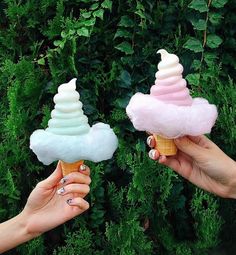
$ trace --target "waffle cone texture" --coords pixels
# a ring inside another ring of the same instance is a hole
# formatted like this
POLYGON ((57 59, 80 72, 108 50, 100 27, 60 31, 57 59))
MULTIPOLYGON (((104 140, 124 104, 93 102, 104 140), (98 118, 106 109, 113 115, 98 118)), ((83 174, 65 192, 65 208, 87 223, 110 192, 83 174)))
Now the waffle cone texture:
POLYGON ((175 144, 173 139, 170 139, 164 138, 158 135, 154 134, 153 136, 155 139, 156 144, 155 148, 160 154, 161 155, 169 156, 174 155, 177 153, 177 148, 175 144))
POLYGON ((78 172, 81 165, 83 165, 84 161, 82 160, 72 163, 68 163, 63 161, 60 161, 62 170, 63 177, 73 172, 78 172))

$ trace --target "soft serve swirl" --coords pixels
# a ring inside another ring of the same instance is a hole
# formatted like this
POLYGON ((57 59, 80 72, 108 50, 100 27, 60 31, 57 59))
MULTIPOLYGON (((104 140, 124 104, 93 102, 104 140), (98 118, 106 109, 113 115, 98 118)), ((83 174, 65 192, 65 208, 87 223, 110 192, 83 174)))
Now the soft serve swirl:
POLYGON ((183 66, 179 62, 179 58, 174 54, 169 54, 166 50, 162 49, 157 52, 161 54, 161 61, 158 65, 158 70, 155 76, 156 77, 155 84, 151 87, 150 94, 160 100, 166 103, 183 106, 187 106, 192 104, 193 98, 189 95, 189 91, 186 85, 187 85, 186 80, 182 78, 183 66))
POLYGON ((73 79, 68 83, 63 84, 58 87, 58 93, 54 97, 55 108, 51 113, 51 118, 48 123, 48 127, 45 131, 58 135, 67 135, 74 136, 83 134, 89 132, 90 128, 88 122, 88 118, 84 114, 82 108, 82 103, 79 101, 80 97, 79 93, 76 90, 76 79, 73 79))

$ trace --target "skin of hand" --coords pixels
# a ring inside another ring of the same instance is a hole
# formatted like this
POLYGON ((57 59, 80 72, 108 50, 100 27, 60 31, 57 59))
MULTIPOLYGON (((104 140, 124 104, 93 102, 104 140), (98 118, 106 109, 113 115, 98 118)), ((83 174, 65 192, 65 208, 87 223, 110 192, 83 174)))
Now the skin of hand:
MULTIPOLYGON (((205 136, 201 135, 195 137, 191 136, 187 136, 176 139, 174 141, 178 149, 177 154, 173 156, 168 156, 160 155, 156 149, 151 149, 149 152, 149 157, 154 160, 158 160, 158 162, 169 167, 192 183, 205 190, 225 198, 232 198, 236 199, 236 162, 229 157, 215 144, 205 136)), ((155 140, 153 136, 149 136, 147 139, 147 143, 150 148, 155 148, 155 140)))
POLYGON ((0 253, 10 249, 20 244, 40 235, 45 232, 61 224, 86 211, 89 207, 89 203, 83 198, 90 192, 89 184, 91 183, 89 167, 82 165, 78 172, 71 173, 63 178, 60 163, 58 163, 56 170, 46 179, 38 183, 29 196, 25 207, 21 213, 15 217, 5 222, 0 224, 0 238, 1 242, 0 247, 0 253))

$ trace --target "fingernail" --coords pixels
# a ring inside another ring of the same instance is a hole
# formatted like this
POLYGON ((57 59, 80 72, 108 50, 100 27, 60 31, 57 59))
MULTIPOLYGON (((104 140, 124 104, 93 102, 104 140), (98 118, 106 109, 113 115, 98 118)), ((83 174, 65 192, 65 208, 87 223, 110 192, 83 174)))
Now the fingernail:
POLYGON ((67 177, 63 177, 60 181, 61 184, 63 184, 69 179, 67 177))
POLYGON ((67 204, 71 205, 73 203, 73 199, 69 199, 65 202, 67 202, 67 204))
POLYGON ((57 189, 57 194, 61 195, 62 194, 66 191, 65 190, 63 186, 62 189, 61 187, 58 191, 57 189))
POLYGON ((80 170, 82 171, 85 171, 86 170, 86 166, 84 164, 80 166, 80 170))
POLYGON ((152 139, 150 135, 147 139, 147 145, 151 146, 149 145, 151 145, 151 141, 152 139))
POLYGON ((149 157, 154 160, 156 159, 156 150, 153 149, 149 151, 149 157))

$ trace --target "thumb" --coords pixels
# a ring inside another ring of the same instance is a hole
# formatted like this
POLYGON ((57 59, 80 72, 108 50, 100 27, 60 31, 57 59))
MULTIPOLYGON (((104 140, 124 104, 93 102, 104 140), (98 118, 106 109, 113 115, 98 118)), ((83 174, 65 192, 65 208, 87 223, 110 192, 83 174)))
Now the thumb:
POLYGON ((44 185, 50 188, 58 184, 59 182, 62 178, 63 177, 62 174, 61 166, 60 161, 59 161, 55 170, 48 178, 43 181, 44 185))
POLYGON ((186 137, 181 137, 174 140, 175 144, 176 144, 177 148, 186 154, 197 160, 197 159, 202 158, 202 156, 206 155, 205 152, 206 149, 201 146, 197 144, 192 140, 185 136, 186 137))

